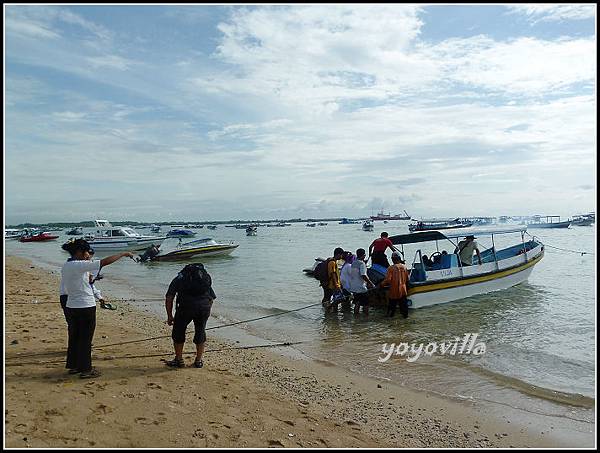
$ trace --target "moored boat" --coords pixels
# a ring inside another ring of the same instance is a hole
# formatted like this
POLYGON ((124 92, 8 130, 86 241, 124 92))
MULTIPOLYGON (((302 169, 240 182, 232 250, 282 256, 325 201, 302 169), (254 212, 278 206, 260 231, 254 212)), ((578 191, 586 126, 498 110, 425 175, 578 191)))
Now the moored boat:
POLYGON ((393 220, 411 220, 411 216, 404 209, 404 215, 400 214, 392 215, 390 213, 386 214, 384 214, 383 209, 375 216, 370 216, 371 220, 382 220, 386 221, 393 220))
POLYGON ((4 231, 4 238, 7 239, 18 239, 23 235, 23 231, 18 229, 6 228, 4 231))
POLYGON ((534 216, 532 221, 531 221, 526 225, 530 228, 545 228, 543 229, 552 228, 568 228, 571 224, 571 220, 563 221, 560 220, 560 216, 534 216))
POLYGON ((595 222, 595 214, 585 214, 583 215, 579 215, 573 216, 572 223, 573 226, 590 226, 594 224, 595 222))
POLYGON ((363 231, 373 231, 374 229, 373 221, 369 220, 367 220, 363 223, 362 227, 363 231))
POLYGON ((442 219, 420 220, 415 220, 416 223, 410 224, 408 227, 409 231, 414 232, 418 231, 441 230, 460 228, 467 228, 472 226, 472 223, 467 221, 462 221, 458 218, 453 219, 442 219))
POLYGON ((194 237, 196 233, 190 230, 184 229, 171 229, 167 234, 167 238, 177 238, 194 237))
POLYGON ((247 236, 256 236, 257 234, 257 226, 253 225, 250 225, 246 228, 246 232, 247 236))
POLYGON ((428 231, 390 237, 391 242, 396 246, 400 245, 404 253, 404 245, 425 242, 435 242, 437 247, 438 241, 449 241, 453 247, 457 247, 459 238, 474 235, 491 238, 491 247, 481 252, 481 263, 468 266, 462 265, 456 254, 436 252, 432 253, 434 265, 424 261, 421 249, 417 249, 409 272, 408 299, 410 308, 419 308, 453 301, 490 292, 509 288, 527 280, 534 267, 544 257, 544 245, 536 237, 524 238, 528 227, 522 226, 518 228, 501 230, 470 230, 450 233, 437 231, 428 231), (516 244, 496 251, 494 244, 494 236, 519 233, 522 239, 516 244))
POLYGON ((95 224, 97 229, 95 233, 86 236, 85 238, 95 250, 131 250, 129 251, 143 250, 153 244, 160 244, 165 238, 164 236, 160 237, 155 236, 141 235, 133 229, 128 227, 115 227, 106 220, 100 220, 96 219, 95 224))
POLYGON ((83 228, 81 227, 75 227, 71 229, 65 234, 70 235, 83 235, 83 228))
POLYGON ((53 235, 48 232, 40 232, 40 233, 21 236, 19 239, 20 242, 41 242, 45 241, 54 240, 58 238, 59 236, 57 235, 53 235))
POLYGON ((150 259, 152 261, 170 261, 182 259, 187 259, 200 256, 210 256, 227 255, 233 252, 239 245, 232 242, 228 243, 218 242, 210 238, 201 239, 180 244, 174 249, 167 252, 161 252, 150 259))

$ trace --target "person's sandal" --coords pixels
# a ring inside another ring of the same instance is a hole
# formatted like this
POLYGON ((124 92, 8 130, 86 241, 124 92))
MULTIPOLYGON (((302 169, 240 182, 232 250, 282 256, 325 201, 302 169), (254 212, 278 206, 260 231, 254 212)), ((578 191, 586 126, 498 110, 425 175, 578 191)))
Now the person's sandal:
POLYGON ((85 372, 81 372, 80 374, 80 378, 82 379, 95 378, 101 376, 101 372, 94 368, 90 370, 85 372))
POLYGON ((200 360, 195 360, 194 365, 192 365, 196 368, 202 368, 203 366, 203 362, 200 358, 200 360))
POLYGON ((179 359, 175 358, 175 359, 168 361, 165 362, 166 365, 170 367, 177 368, 181 368, 185 367, 185 363, 183 359, 179 359))

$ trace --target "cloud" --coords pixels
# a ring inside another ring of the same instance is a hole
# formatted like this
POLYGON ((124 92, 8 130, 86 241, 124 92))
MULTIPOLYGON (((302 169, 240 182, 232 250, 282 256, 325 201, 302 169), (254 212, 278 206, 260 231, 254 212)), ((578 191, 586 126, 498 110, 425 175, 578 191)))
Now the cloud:
POLYGON ((596 14, 596 5, 586 4, 573 5, 539 4, 524 4, 520 5, 515 5, 507 6, 511 13, 522 14, 535 23, 540 22, 548 22, 572 20, 582 20, 595 18, 596 14))

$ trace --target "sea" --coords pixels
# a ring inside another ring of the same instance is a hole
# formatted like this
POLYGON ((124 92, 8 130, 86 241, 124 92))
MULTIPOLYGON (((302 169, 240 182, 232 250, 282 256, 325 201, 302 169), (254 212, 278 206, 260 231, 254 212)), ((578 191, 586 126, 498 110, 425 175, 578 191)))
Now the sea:
MULTIPOLYGON (((570 419, 592 428, 595 419, 596 285, 595 227, 572 226, 567 229, 530 229, 528 233, 537 237, 546 245, 544 258, 537 264, 528 280, 512 288, 427 308, 411 310, 408 318, 386 318, 384 310, 371 310, 368 316, 345 311, 326 313, 320 305, 232 327, 209 331, 209 335, 237 341, 239 346, 289 342, 300 343, 281 350, 290 355, 343 368, 349 372, 369 376, 455 399, 489 404, 555 417, 557 421, 570 419), (468 333, 475 344, 484 344, 485 351, 441 354, 439 349, 429 355, 423 353, 415 360, 419 345, 461 343, 468 333), (384 348, 393 345, 414 345, 415 354, 394 354, 384 362, 384 348)), ((408 233, 408 221, 376 221, 374 232, 364 232, 359 224, 342 224, 331 222, 324 226, 308 227, 302 222, 286 227, 259 227, 257 236, 247 236, 244 230, 219 225, 216 230, 196 229, 196 239, 205 237, 240 244, 230 256, 199 258, 211 275, 216 296, 209 327, 277 314, 319 303, 323 295, 317 280, 304 274, 303 269, 312 267, 317 257, 330 257, 337 246, 352 251, 367 247, 384 230, 392 236, 408 233)), ((165 320, 164 295, 170 282, 188 261, 137 263, 129 259, 123 259, 102 270, 104 278, 96 284, 115 300, 121 298, 165 320)), ((58 271, 68 256, 59 246, 69 238, 64 230, 58 240, 42 243, 21 243, 15 240, 5 240, 5 254, 26 257, 45 267, 58 271)), ((429 255, 437 249, 452 252, 454 247, 450 242, 405 245, 406 264, 411 263, 418 249, 429 255)), ((494 236, 496 249, 522 242, 520 233, 494 236)), ((493 246, 489 238, 482 236, 477 239, 481 249, 493 246)), ((173 247, 175 239, 167 239, 161 248, 173 247)), ((149 234, 149 230, 139 229, 140 233, 149 234)))

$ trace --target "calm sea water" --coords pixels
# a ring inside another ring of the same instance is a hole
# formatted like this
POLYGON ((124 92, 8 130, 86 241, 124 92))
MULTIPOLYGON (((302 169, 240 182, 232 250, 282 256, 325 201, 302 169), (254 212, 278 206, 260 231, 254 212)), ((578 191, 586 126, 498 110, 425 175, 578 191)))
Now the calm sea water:
MULTIPOLYGON (((350 313, 324 314, 321 306, 244 325, 244 331, 264 339, 280 341, 304 341, 296 347, 309 357, 328 361, 358 373, 385 378, 410 387, 428 390, 453 397, 489 400, 519 408, 582 420, 592 420, 595 395, 595 256, 563 252, 547 247, 544 259, 537 265, 528 281, 510 289, 429 308, 412 310, 408 319, 387 319, 380 310, 356 317, 350 313), (480 356, 468 355, 422 357, 411 363, 398 356, 384 363, 378 362, 383 343, 422 343, 450 341, 467 333, 478 333, 477 341, 485 341, 486 353, 480 356)), ((354 252, 358 247, 366 248, 384 229, 392 235, 408 233, 406 221, 392 221, 387 224, 376 222, 375 232, 363 232, 360 225, 340 225, 336 223, 310 228, 298 223, 286 228, 260 228, 256 237, 247 237, 245 231, 219 226, 216 231, 197 230, 197 238, 208 236, 225 241, 233 240, 241 245, 231 256, 204 258, 203 262, 211 274, 218 299, 213 308, 216 322, 249 319, 305 306, 321 300, 322 292, 316 280, 303 274, 301 269, 312 266, 315 257, 329 257, 337 245, 354 252)), ((106 268, 99 287, 122 297, 134 298, 139 306, 165 317, 162 303, 157 299, 163 296, 169 283, 185 263, 138 263, 124 259, 106 268)), ((591 252, 595 251, 595 227, 572 227, 568 229, 529 230, 550 246, 591 252)), ((5 240, 6 254, 22 256, 58 268, 68 256, 59 247, 67 236, 62 232, 59 241, 44 243, 23 243, 5 240)), ((521 241, 517 234, 496 238, 496 248, 521 241)), ((417 246, 404 248, 407 262, 413 258, 417 246)), ((424 252, 432 253, 436 246, 420 244, 424 252)), ((480 246, 491 247, 490 240, 479 238, 480 246)), ((439 243, 441 249, 452 251, 452 245, 439 243)))

